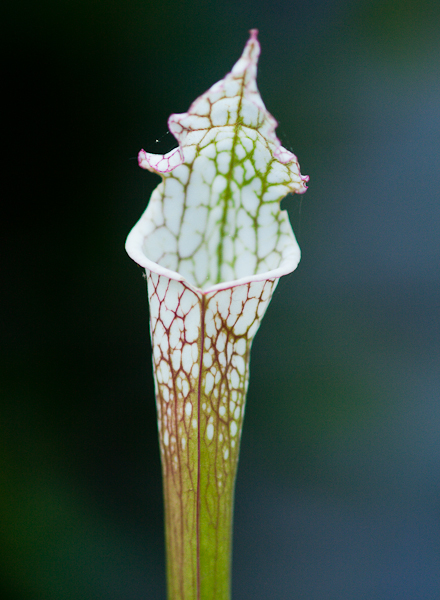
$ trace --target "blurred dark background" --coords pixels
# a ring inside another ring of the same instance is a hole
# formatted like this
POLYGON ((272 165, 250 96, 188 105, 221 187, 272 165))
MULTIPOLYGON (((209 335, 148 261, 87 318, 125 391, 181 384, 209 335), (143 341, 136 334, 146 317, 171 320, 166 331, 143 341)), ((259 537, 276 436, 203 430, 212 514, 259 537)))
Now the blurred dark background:
POLYGON ((251 380, 236 493, 233 586, 234 600, 437 600, 440 596, 440 235, 440 2, 424 0, 349 0, 188 2, 136 0, 46 0, 41 3, 17 2, 4 8, 2 45, 5 149, 2 233, 2 329, 0 449, 0 597, 9 600, 165 600, 163 516, 145 287, 140 271, 124 252, 124 239, 141 214, 159 179, 137 167, 138 149, 164 153, 176 145, 165 124, 170 113, 185 111, 193 100, 228 71, 241 53, 251 27, 259 28, 262 48, 258 83, 267 108, 279 120, 278 136, 297 156, 311 183, 306 195, 284 199, 304 255, 297 271, 281 281, 254 345, 251 380))

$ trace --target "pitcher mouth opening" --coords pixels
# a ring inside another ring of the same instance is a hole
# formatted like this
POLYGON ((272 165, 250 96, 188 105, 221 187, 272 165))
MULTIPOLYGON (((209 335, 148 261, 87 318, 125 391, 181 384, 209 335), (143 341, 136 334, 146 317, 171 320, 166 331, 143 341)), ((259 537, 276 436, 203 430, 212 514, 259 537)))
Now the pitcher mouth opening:
MULTIPOLYGON (((283 254, 278 263, 273 265, 273 268, 259 272, 249 272, 236 277, 215 283, 210 282, 208 277, 204 285, 198 285, 188 274, 180 272, 153 260, 148 257, 145 252, 145 239, 146 220, 144 215, 140 220, 133 228, 127 238, 125 247, 128 255, 138 264, 145 269, 173 280, 183 282, 188 287, 197 293, 202 294, 229 288, 239 285, 243 285, 255 281, 260 281, 279 278, 294 271, 297 267, 300 260, 301 254, 300 249, 292 232, 292 237, 291 244, 285 248, 283 254)), ((285 213, 288 219, 286 211, 281 211, 285 213)))

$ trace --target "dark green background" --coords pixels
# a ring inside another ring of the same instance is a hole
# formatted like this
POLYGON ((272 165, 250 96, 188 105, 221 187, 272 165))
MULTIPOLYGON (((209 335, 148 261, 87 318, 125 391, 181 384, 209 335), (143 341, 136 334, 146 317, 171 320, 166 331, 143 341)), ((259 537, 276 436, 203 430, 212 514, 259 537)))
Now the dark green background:
POLYGON ((310 183, 308 194, 285 199, 304 256, 297 271, 281 281, 254 345, 251 378, 237 486, 233 586, 234 600, 438 600, 440 593, 440 351, 439 339, 440 187, 440 2, 424 0, 183 2, 127 0, 47 1, 42 3, 16 3, 6 8, 2 37, 4 97, 10 103, 2 115, 8 161, 4 169, 2 236, 2 325, 0 467, 0 595, 7 600, 165 600, 161 485, 150 355, 147 300, 141 272, 124 252, 124 239, 141 214, 158 179, 137 167, 138 149, 165 153, 175 145, 165 123, 170 113, 185 111, 193 100, 226 73, 241 54, 250 27, 259 27, 262 50, 258 82, 264 101, 279 123, 278 134, 284 145, 295 152, 310 183))

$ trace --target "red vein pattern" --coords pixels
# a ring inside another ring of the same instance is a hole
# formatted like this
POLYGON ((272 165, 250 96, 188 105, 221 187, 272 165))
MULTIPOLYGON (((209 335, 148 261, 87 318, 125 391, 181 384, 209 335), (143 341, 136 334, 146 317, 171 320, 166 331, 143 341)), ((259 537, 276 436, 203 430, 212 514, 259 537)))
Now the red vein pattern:
POLYGON ((166 509, 166 530, 168 554, 168 580, 174 586, 169 591, 170 598, 187 598, 220 599, 228 597, 233 493, 248 380, 250 347, 276 285, 274 280, 255 282, 209 293, 197 293, 185 284, 150 272, 148 276, 148 290, 151 309, 151 331, 166 509), (213 574, 205 585, 203 573, 213 574), (199 596, 189 595, 188 590, 198 590, 199 596))

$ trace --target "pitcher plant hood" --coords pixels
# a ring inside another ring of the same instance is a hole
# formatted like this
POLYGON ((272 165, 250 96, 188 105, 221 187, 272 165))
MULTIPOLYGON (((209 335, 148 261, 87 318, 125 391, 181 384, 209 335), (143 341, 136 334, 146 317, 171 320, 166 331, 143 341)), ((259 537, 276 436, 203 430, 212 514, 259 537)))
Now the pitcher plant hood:
POLYGON ((242 55, 229 74, 196 100, 186 113, 170 115, 168 127, 179 143, 178 147, 164 155, 151 154, 142 150, 139 154, 139 165, 162 176, 163 181, 153 192, 147 209, 128 237, 125 250, 142 267, 206 292, 247 282, 279 277, 294 270, 300 260, 300 252, 286 212, 279 209, 280 200, 290 192, 304 193, 309 177, 301 175, 296 155, 282 147, 275 133, 277 122, 265 107, 256 85, 257 63, 260 51, 256 30, 252 30, 242 55))

